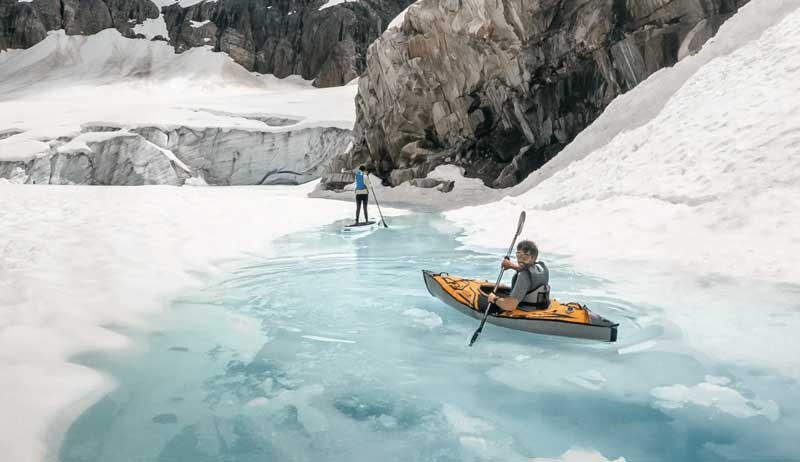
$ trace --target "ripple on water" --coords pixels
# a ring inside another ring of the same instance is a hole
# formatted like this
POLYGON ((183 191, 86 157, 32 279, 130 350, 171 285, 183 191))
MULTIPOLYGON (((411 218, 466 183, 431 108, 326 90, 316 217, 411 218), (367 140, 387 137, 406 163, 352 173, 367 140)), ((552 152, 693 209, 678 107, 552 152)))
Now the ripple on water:
POLYGON ((436 217, 413 215, 392 219, 399 224, 354 240, 340 239, 334 226, 317 233, 296 234, 276 243, 274 255, 233 268, 225 279, 180 299, 170 317, 159 321, 159 335, 139 335, 150 347, 135 354, 108 353, 83 357, 79 361, 112 373, 121 386, 82 415, 70 429, 59 457, 64 462, 201 461, 250 462, 266 460, 318 461, 371 460, 433 461, 554 459, 578 446, 599 457, 640 461, 689 460, 699 462, 732 459, 737 453, 760 460, 790 457, 798 430, 797 383, 786 378, 712 361, 683 343, 680 332, 666 320, 665 307, 633 304, 610 295, 605 280, 575 271, 555 256, 551 264, 552 285, 559 298, 581 301, 600 315, 621 323, 619 343, 613 344, 532 335, 489 325, 474 348, 465 345, 478 323, 432 298, 423 285, 421 268, 493 280, 498 272, 499 257, 462 250, 452 235, 434 231, 449 228, 436 217), (700 397, 698 391, 716 390, 730 398, 722 403, 700 397))

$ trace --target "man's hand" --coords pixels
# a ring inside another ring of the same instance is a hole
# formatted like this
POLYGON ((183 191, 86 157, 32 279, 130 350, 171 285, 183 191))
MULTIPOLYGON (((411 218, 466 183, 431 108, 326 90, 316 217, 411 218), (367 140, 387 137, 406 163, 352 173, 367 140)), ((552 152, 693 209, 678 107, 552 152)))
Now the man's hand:
POLYGON ((505 257, 502 262, 501 265, 502 269, 516 269, 516 265, 507 257, 505 257))
POLYGON ((495 293, 491 293, 487 296, 489 303, 496 304, 496 302, 498 298, 496 294, 495 293))

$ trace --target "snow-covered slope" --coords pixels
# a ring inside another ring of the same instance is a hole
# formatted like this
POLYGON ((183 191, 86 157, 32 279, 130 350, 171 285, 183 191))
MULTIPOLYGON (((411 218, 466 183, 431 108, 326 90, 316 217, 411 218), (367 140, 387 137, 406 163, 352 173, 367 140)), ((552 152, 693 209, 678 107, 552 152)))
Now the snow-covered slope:
MULTIPOLYGON (((625 96, 625 104, 611 106, 606 115, 609 119, 627 112, 627 106, 650 106, 652 92, 667 100, 662 109, 639 127, 627 130, 621 124, 612 127, 618 134, 581 158, 574 160, 528 191, 477 210, 462 210, 448 214, 474 229, 467 241, 501 244, 507 239, 492 220, 481 219, 483 213, 493 214, 502 204, 506 223, 523 207, 528 210, 532 219, 528 229, 550 251, 573 255, 578 259, 639 259, 673 265, 679 270, 790 282, 800 281, 800 267, 785 256, 800 254, 800 158, 795 154, 800 147, 800 24, 799 1, 784 2, 796 8, 773 8, 773 14, 786 17, 759 37, 755 30, 749 34, 757 38, 729 55, 704 57, 708 63, 688 77, 680 66, 662 71, 655 80, 663 85, 644 84, 625 96), (664 93, 673 86, 672 74, 686 81, 671 97, 664 93)), ((750 25, 769 25, 764 9, 781 2, 753 1, 720 30, 720 41, 750 25)))
MULTIPOLYGON (((271 172, 289 171, 304 182, 321 174, 321 163, 347 145, 355 116, 353 102, 356 87, 316 89, 308 82, 293 78, 281 79, 249 73, 223 54, 195 48, 177 56, 166 43, 124 39, 116 30, 107 30, 92 36, 67 36, 61 31, 51 33, 46 40, 27 50, 0 54, 0 128, 0 161, 21 162, 25 165, 6 165, 6 170, 24 169, 15 178, 30 182, 46 178, 55 183, 75 183, 88 174, 73 164, 67 171, 81 170, 75 176, 47 170, 51 156, 62 154, 63 162, 73 162, 76 154, 90 156, 92 164, 108 150, 108 145, 92 145, 88 142, 97 130, 120 130, 119 136, 136 141, 121 148, 134 166, 142 163, 132 153, 145 141, 171 152, 191 168, 188 174, 177 164, 168 173, 157 167, 158 158, 148 158, 147 168, 158 171, 157 175, 145 176, 144 183, 160 182, 161 178, 172 177, 179 183, 188 175, 205 177, 221 184, 255 184, 271 172), (238 161, 240 172, 218 180, 216 160, 225 164, 222 170, 231 171, 231 165, 238 161), (185 126, 195 134, 188 138, 176 132, 185 126), (158 129, 162 134, 142 135, 142 128, 158 129), (41 157, 48 161, 39 166, 31 164, 31 160, 41 157), (241 153, 236 160, 231 157, 235 151, 241 153)), ((115 184, 137 184, 139 177, 115 184)), ((90 182, 99 182, 95 172, 90 182)), ((289 181, 284 175, 274 181, 289 181)))
POLYGON ((636 298, 672 307, 664 316, 681 327, 689 342, 708 354, 731 361, 743 361, 760 367, 773 366, 796 378, 800 372, 792 351, 799 347, 796 334, 800 321, 792 314, 791 297, 770 284, 798 284, 800 275, 800 119, 800 1, 753 0, 723 27, 714 42, 703 49, 693 62, 706 63, 693 70, 681 64, 662 71, 609 107, 603 118, 561 155, 571 156, 553 164, 550 171, 526 183, 532 189, 489 205, 450 211, 447 216, 468 228, 463 241, 474 246, 501 248, 506 247, 520 210, 528 210, 525 234, 537 241, 545 257, 553 253, 566 255, 582 269, 615 281, 628 299, 636 298), (630 112, 644 117, 626 130, 630 112), (747 306, 758 309, 754 317, 743 316, 747 306), (738 42, 741 46, 734 50, 718 44, 738 42))
POLYGON ((699 53, 685 57, 673 67, 661 69, 631 91, 614 99, 597 120, 583 131, 553 159, 511 190, 516 195, 525 192, 574 161, 579 160, 608 143, 621 132, 640 127, 650 121, 659 114, 670 99, 687 81, 705 65, 716 58, 727 56, 758 37, 767 29, 777 24, 791 12, 798 8, 798 0, 755 0, 744 6, 741 13, 725 23, 716 36, 707 41, 699 53))

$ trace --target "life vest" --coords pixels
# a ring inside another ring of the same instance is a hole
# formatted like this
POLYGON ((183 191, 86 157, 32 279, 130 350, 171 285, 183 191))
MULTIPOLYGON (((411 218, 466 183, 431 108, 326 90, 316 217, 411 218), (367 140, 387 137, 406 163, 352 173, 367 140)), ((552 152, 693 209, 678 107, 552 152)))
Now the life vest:
MULTIPOLYGON (((519 309, 531 308, 536 309, 545 309, 549 307, 550 303, 550 287, 548 282, 531 287, 519 304, 519 309)), ((534 266, 523 269, 526 273, 532 283, 537 279, 542 279, 542 275, 537 277, 533 272, 542 273, 545 281, 549 281, 549 271, 543 262, 536 262, 534 266)), ((522 271, 512 277, 512 287, 516 282, 517 278, 522 271)))
POLYGON ((364 193, 368 192, 365 180, 364 172, 356 168, 355 175, 355 190, 357 193, 362 192, 364 193))

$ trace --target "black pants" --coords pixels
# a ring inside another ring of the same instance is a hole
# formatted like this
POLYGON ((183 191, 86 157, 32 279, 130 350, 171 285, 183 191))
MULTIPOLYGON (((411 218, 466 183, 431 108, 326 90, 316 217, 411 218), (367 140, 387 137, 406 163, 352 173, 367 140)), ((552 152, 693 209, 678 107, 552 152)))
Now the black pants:
POLYGON ((368 218, 367 206, 368 202, 368 194, 356 194, 357 211, 356 212, 356 222, 358 222, 360 215, 362 203, 363 203, 365 221, 369 221, 368 218))

